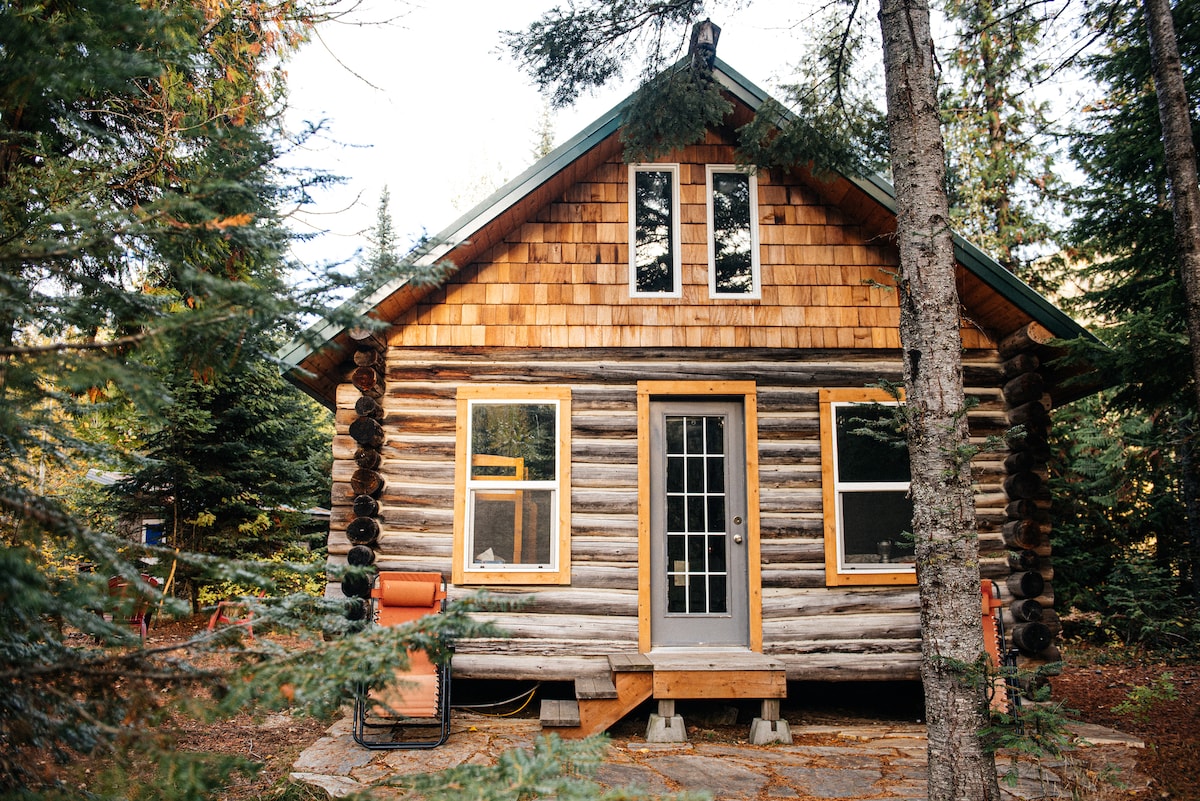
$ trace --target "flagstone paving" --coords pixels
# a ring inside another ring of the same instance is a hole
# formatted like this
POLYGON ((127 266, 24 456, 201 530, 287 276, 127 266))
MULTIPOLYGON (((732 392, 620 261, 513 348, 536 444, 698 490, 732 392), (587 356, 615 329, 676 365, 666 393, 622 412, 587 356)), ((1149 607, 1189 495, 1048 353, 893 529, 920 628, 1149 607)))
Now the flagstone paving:
MULTIPOLYGON (((816 799, 903 801, 926 798, 926 745, 923 725, 856 724, 844 726, 792 726, 794 744, 759 746, 737 743, 650 744, 635 738, 614 737, 605 762, 594 777, 607 787, 640 787, 657 795, 684 790, 709 792, 716 801, 809 801, 816 799)), ((391 776, 433 772, 466 763, 490 764, 496 755, 513 748, 530 748, 541 732, 537 720, 487 717, 456 711, 450 741, 434 750, 369 751, 353 743, 349 717, 334 724, 326 735, 303 752, 293 766, 291 778, 320 787, 336 799, 363 790, 391 776)), ((1118 798, 1147 784, 1134 770, 1135 749, 1143 746, 1138 740, 1110 730, 1089 727, 1077 733, 1078 746, 1061 759, 1051 761, 1001 754, 997 761, 1002 793, 1007 801, 1071 798, 1073 789, 1089 798, 1118 798)), ((386 791, 380 797, 395 797, 395 791, 386 791)))

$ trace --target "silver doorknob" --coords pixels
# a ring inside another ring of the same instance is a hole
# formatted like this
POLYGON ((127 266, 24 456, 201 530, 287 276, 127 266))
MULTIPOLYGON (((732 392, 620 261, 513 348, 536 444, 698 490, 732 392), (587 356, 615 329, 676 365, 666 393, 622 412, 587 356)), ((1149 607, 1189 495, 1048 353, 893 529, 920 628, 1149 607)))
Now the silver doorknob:
POLYGON ((733 539, 736 544, 740 544, 744 541, 742 535, 738 534, 736 535, 735 535, 733 539))

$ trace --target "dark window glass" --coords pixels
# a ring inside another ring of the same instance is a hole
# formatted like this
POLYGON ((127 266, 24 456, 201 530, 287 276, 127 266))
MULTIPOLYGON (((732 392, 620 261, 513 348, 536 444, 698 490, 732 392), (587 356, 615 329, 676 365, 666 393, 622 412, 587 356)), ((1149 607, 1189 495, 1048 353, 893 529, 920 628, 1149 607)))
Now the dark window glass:
POLYGON ((477 403, 472 406, 472 478, 502 478, 532 481, 551 481, 557 478, 556 459, 557 454, 556 425, 557 407, 553 404, 525 403, 477 403))
POLYGON ((896 406, 873 404, 855 404, 835 407, 838 467, 839 482, 908 482, 910 478, 909 460, 905 440, 896 423, 898 411, 896 406))
POLYGON ((670 456, 667 460, 667 492, 672 493, 681 493, 685 491, 685 470, 684 466, 685 458, 678 456, 670 456))
POLYGON ((708 547, 709 571, 713 573, 724 573, 726 570, 726 556, 725 547, 727 538, 723 535, 710 535, 708 538, 708 547))
POLYGON ((669 171, 640 170, 635 172, 635 207, 634 216, 635 240, 632 244, 636 291, 640 293, 672 293, 675 289, 674 260, 675 242, 672 216, 673 202, 673 173, 669 171))
POLYGON ((714 575, 709 578, 709 612, 715 614, 724 614, 728 612, 727 589, 727 578, 723 575, 714 575))
POLYGON ((725 532, 725 499, 723 495, 715 495, 708 498, 708 531, 713 532, 725 532))
POLYGON ((752 258, 750 176, 740 172, 719 173, 714 171, 712 179, 713 229, 714 282, 716 294, 747 294, 754 291, 753 263, 752 258))
POLYGON ((847 564, 872 564, 889 562, 912 563, 914 550, 910 535, 912 524, 912 503, 906 491, 868 491, 864 492, 843 492, 841 497, 844 553, 847 564))

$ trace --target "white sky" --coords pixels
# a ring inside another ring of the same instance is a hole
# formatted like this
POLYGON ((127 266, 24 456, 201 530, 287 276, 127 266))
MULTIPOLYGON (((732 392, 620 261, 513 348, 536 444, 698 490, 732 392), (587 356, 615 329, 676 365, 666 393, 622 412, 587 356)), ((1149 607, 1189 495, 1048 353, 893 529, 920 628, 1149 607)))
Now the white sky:
MULTIPOLYGON (((294 227, 299 232, 326 231, 316 241, 295 246, 295 254, 306 262, 347 259, 366 244, 361 233, 374 224, 380 193, 386 184, 395 227, 402 240, 439 232, 491 192, 477 190, 482 178, 494 189, 531 165, 544 100, 502 47, 499 30, 524 28, 557 0, 371 0, 354 14, 356 20, 379 20, 396 13, 404 15, 387 25, 327 24, 287 65, 292 130, 308 121, 326 120, 326 133, 292 156, 287 163, 326 170, 346 179, 339 188, 318 190, 311 210, 295 216, 294 227)), ((758 2, 746 10, 713 19, 723 29, 717 54, 750 80, 769 90, 775 73, 784 73, 797 44, 796 34, 779 15, 778 3, 758 2)), ((625 81, 553 114, 555 145, 570 138, 632 91, 640 69, 634 64, 625 81)))
MULTIPOLYGON (((294 229, 302 233, 323 232, 316 241, 295 245, 294 254, 306 264, 349 259, 366 244, 362 234, 374 224, 381 190, 388 186, 395 229, 405 244, 424 233, 437 234, 498 187, 534 163, 533 151, 544 101, 501 44, 500 30, 522 30, 548 8, 567 0, 363 0, 353 19, 374 22, 399 14, 391 24, 357 25, 334 23, 320 26, 316 37, 286 64, 290 90, 289 123, 294 131, 306 121, 326 120, 326 133, 292 155, 287 163, 319 169, 344 177, 342 186, 316 191, 314 205, 294 218, 294 229)), ((739 11, 716 10, 713 21, 722 28, 717 54, 729 65, 777 97, 776 77, 788 78, 814 23, 808 17, 823 5, 822 0, 758 1, 739 11)), ((553 114, 555 145, 569 139, 634 90, 641 65, 631 64, 624 81, 553 114)), ((1078 105, 1060 83, 1040 88, 1066 111, 1078 105)), ((874 14, 873 3, 860 7, 860 13, 874 14)), ((749 0, 726 0, 730 6, 749 0)))

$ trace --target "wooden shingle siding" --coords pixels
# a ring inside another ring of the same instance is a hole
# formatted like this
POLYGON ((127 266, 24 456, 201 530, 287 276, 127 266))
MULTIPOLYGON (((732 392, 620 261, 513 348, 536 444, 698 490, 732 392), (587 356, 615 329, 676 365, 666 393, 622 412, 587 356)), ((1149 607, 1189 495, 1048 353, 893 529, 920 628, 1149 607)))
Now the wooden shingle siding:
MULTIPOLYGON (((570 386, 572 391, 572 581, 570 587, 514 587, 501 592, 531 599, 527 607, 496 619, 515 635, 512 640, 461 642, 455 659, 467 676, 474 669, 519 673, 530 659, 545 659, 537 675, 568 677, 580 659, 637 650, 637 381, 754 381, 757 385, 764 651, 785 660, 791 678, 847 679, 881 677, 882 663, 859 660, 865 655, 894 655, 893 677, 916 678, 918 644, 916 594, 914 588, 829 590, 825 586, 818 406, 818 389, 829 386, 857 387, 884 378, 899 379, 899 354, 893 351, 738 351, 653 348, 617 351, 602 349, 392 348, 388 351, 383 471, 388 485, 380 500, 382 524, 378 560, 381 569, 435 570, 449 575, 453 528, 455 391, 459 385, 520 384, 570 386), (510 660, 487 663, 472 660, 483 653, 510 660)), ((1009 572, 999 529, 1004 520, 1003 454, 984 450, 975 460, 984 573, 1002 577, 1009 572)), ((999 369, 994 350, 965 353, 969 395, 977 402, 970 414, 972 440, 982 447, 1006 428, 999 369)), ((335 564, 347 551, 353 443, 346 434, 353 392, 339 392, 330 551, 335 564)))
MULTIPOLYGON (((767 169, 758 173, 758 212, 762 274, 762 299, 710 298, 708 287, 705 163, 735 163, 734 148, 712 136, 709 144, 686 149, 680 156, 681 244, 683 293, 681 298, 629 298, 628 168, 614 155, 474 259, 439 289, 428 294, 399 319, 391 344, 402 347, 490 347, 882 348, 899 348, 898 307, 893 277, 897 255, 886 233, 848 221, 844 211, 793 175, 767 169)), ((972 349, 992 346, 985 333, 967 324, 963 330, 964 346, 972 349)))

